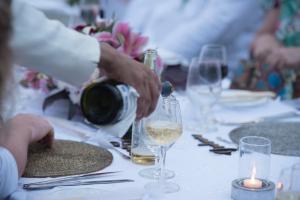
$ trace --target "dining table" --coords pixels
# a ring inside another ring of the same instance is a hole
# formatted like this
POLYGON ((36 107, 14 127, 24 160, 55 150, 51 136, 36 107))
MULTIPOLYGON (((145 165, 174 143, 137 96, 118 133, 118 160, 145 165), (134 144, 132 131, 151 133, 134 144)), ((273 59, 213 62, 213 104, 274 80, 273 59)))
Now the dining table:
MULTIPOLYGON (((113 156, 113 160, 111 164, 100 172, 119 171, 111 177, 106 177, 106 179, 131 179, 135 181, 131 182, 112 184, 107 184, 67 187, 57 187, 52 189, 33 191, 27 191, 22 189, 23 184, 45 180, 47 178, 20 178, 18 194, 28 199, 50 199, 55 197, 55 194, 64 194, 59 199, 75 199, 67 197, 70 192, 73 195, 87 193, 91 194, 95 192, 96 199, 136 200, 141 199, 192 200, 231 200, 231 185, 233 180, 239 177, 239 151, 234 152, 230 155, 217 154, 209 151, 209 147, 203 146, 198 146, 199 142, 193 138, 193 134, 200 134, 204 137, 221 145, 228 147, 237 148, 236 144, 232 143, 229 137, 229 133, 233 130, 245 124, 249 123, 256 124, 255 119, 263 119, 267 117, 280 115, 283 113, 295 113, 293 117, 275 120, 300 121, 297 108, 285 103, 279 99, 271 99, 251 105, 237 105, 224 105, 220 102, 214 106, 213 110, 216 120, 216 130, 211 132, 202 132, 198 129, 201 123, 197 114, 199 108, 191 103, 188 97, 184 91, 174 92, 174 94, 181 106, 183 126, 183 134, 167 152, 166 168, 175 172, 175 177, 166 181, 177 183, 180 187, 180 191, 174 193, 168 194, 155 193, 155 191, 148 191, 143 187, 146 183, 156 181, 141 177, 138 172, 152 166, 138 165, 123 157, 116 151, 109 149, 113 156)), ((79 124, 81 130, 89 130, 89 134, 92 129, 76 121, 76 117, 71 121, 66 120, 67 113, 66 106, 66 102, 62 100, 56 102, 45 111, 42 110, 42 104, 46 95, 39 91, 19 87, 19 94, 15 100, 16 113, 34 113, 48 118, 54 127, 55 133, 55 139, 62 139, 78 141, 82 141, 81 136, 73 133, 72 127, 76 128, 79 124), (50 119, 60 119, 65 123, 66 127, 62 127, 50 119)), ((300 157, 277 155, 271 154, 271 165, 269 175, 269 179, 275 183, 282 169, 290 166, 295 163, 300 162, 300 157)), ((83 196, 77 199, 85 199, 83 196)), ((96 129, 93 134, 97 134, 96 129)), ((121 149, 119 151, 127 152, 121 149)))

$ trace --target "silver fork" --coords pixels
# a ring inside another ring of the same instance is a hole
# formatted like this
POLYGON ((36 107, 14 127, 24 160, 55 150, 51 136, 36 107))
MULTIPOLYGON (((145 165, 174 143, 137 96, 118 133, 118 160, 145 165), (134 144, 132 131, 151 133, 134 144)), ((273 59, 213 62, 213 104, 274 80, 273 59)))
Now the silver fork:
POLYGON ((25 184, 23 185, 23 189, 28 190, 39 190, 52 189, 56 187, 67 186, 73 186, 86 185, 103 184, 110 184, 121 183, 130 182, 134 182, 134 180, 128 179, 120 179, 116 180, 111 180, 85 181, 73 181, 69 182, 53 183, 41 184, 43 185, 37 184, 25 184))
POLYGON ((49 180, 36 182, 25 184, 24 183, 25 188, 27 185, 37 185, 52 184, 64 182, 69 181, 77 181, 85 179, 85 180, 90 179, 99 178, 108 175, 120 172, 118 171, 115 171, 111 172, 104 172, 88 174, 78 175, 69 176, 60 178, 56 178, 49 180))

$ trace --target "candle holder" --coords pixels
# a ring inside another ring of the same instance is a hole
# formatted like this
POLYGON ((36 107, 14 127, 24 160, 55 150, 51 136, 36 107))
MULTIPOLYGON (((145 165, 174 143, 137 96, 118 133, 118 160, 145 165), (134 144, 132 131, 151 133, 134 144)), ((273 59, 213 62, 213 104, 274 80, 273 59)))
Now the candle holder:
POLYGON ((239 144, 239 156, 240 154, 239 163, 239 178, 232 181, 231 199, 235 200, 274 200, 275 196, 275 184, 268 180, 270 168, 271 142, 269 139, 262 137, 252 136, 242 137, 239 144))

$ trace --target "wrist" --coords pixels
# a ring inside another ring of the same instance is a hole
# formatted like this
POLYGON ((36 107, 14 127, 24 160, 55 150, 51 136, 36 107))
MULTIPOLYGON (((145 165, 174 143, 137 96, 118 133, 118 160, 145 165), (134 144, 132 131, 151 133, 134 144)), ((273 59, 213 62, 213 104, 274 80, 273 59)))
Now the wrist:
POLYGON ((117 57, 115 49, 112 48, 109 44, 102 42, 100 46, 101 50, 101 54, 100 61, 98 67, 103 69, 107 71, 110 71, 111 67, 112 66, 114 61, 117 57))

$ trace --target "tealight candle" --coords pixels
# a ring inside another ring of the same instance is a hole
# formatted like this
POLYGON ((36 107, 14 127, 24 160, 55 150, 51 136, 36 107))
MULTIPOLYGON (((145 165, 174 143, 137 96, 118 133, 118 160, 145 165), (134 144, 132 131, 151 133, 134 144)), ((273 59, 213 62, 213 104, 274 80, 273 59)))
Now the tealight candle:
POLYGON ((246 187, 252 189, 258 189, 262 188, 262 181, 258 179, 255 178, 256 174, 256 168, 254 164, 252 171, 251 178, 249 179, 245 179, 243 182, 244 187, 246 187))

